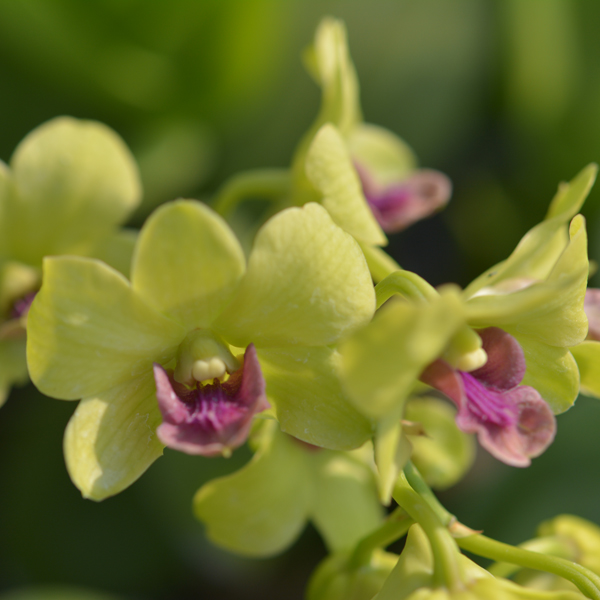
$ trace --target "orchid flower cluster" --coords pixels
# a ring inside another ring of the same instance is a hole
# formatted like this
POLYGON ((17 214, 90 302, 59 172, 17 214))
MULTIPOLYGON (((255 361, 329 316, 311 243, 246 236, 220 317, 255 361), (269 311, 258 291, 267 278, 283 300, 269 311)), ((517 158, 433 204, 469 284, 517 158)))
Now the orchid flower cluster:
POLYGON ((304 59, 323 95, 319 114, 297 148, 289 168, 242 172, 224 185, 210 206, 184 198, 159 206, 138 232, 120 228, 140 200, 141 189, 134 159, 116 133, 97 123, 60 117, 39 127, 19 145, 9 166, 0 168, 1 269, 0 384, 3 400, 12 386, 29 378, 46 396, 79 402, 64 433, 64 455, 69 476, 85 498, 100 501, 131 486, 167 449, 206 457, 227 456, 247 442, 254 456, 239 472, 207 482, 193 497, 193 510, 214 543, 244 556, 266 557, 286 550, 311 520, 331 551, 309 582, 307 600, 387 600, 439 598, 505 598, 563 600, 600 597, 600 529, 580 519, 564 515, 542 525, 538 537, 516 548, 491 539, 460 523, 441 505, 431 490, 450 487, 464 476, 474 460, 475 440, 497 460, 522 469, 549 447, 556 433, 556 415, 570 409, 580 392, 600 397, 600 291, 587 289, 589 269, 585 220, 578 214, 598 171, 593 164, 559 187, 543 221, 528 232, 507 259, 488 270, 463 290, 453 284, 434 288, 417 274, 402 269, 383 249, 390 235, 444 207, 452 194, 450 179, 437 171, 418 168, 412 150, 391 132, 362 121, 357 80, 342 22, 324 19, 304 59), (239 203, 257 197, 272 201, 271 217, 260 227, 248 256, 226 221, 239 203), (484 570, 460 550, 497 561, 484 570), (404 535, 407 543, 399 556, 385 549, 404 535))

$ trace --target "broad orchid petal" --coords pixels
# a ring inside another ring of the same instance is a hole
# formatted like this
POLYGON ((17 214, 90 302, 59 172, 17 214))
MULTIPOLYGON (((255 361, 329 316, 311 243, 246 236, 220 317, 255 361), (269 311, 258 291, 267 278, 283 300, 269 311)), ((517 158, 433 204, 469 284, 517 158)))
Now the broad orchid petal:
POLYGON ((376 492, 374 476, 370 468, 344 453, 322 451, 310 457, 316 477, 314 505, 311 514, 312 520, 323 537, 326 544, 331 552, 350 550, 357 544, 359 540, 381 524, 383 515, 376 492))
POLYGON ((358 447, 372 436, 372 428, 370 422, 355 409, 344 394, 336 372, 339 362, 339 354, 335 350, 325 347, 287 347, 262 349, 258 353, 267 386, 267 395, 274 406, 281 429, 299 439, 317 446, 338 450, 346 450, 358 447))
POLYGON ((406 178, 417 168, 417 159, 412 149, 399 137, 387 129, 369 123, 362 123, 354 128, 348 137, 348 148, 352 157, 357 164, 362 165, 375 176, 379 184, 386 187, 406 178))
POLYGON ((257 557, 273 555, 283 551, 298 537, 307 520, 313 500, 313 486, 304 451, 294 440, 277 431, 273 431, 264 441, 252 460, 242 469, 230 475, 212 480, 201 488, 194 497, 194 514, 207 526, 207 536, 215 543, 237 553, 257 557))
POLYGON ((161 421, 156 400, 153 374, 149 372, 119 384, 99 395, 82 399, 65 430, 64 451, 68 471, 74 483, 86 498, 101 500, 120 492, 140 477, 145 471, 163 453, 163 448, 154 431, 161 421))
POLYGON ((162 443, 171 448, 193 455, 212 456, 227 455, 234 449, 242 445, 248 437, 254 415, 270 407, 265 394, 265 384, 254 346, 250 344, 245 353, 243 366, 222 383, 217 380, 190 389, 174 380, 171 372, 167 372, 158 364, 153 365, 158 405, 164 420, 157 430, 157 434, 162 443))
POLYGON ((14 339, 0 340, 0 407, 4 404, 10 392, 11 387, 16 384, 23 384, 27 381, 28 377, 27 365, 25 355, 25 349, 26 341, 24 336, 22 339, 14 339))
POLYGON ((470 325, 477 327, 493 325, 506 329, 512 326, 518 333, 534 337, 550 345, 562 347, 570 347, 582 342, 587 333, 587 320, 583 306, 589 268, 587 256, 587 241, 584 218, 580 215, 573 219, 570 228, 570 240, 547 279, 519 291, 507 294, 480 295, 469 299, 466 304, 467 316, 470 325))
POLYGON ((503 282, 518 281, 533 281, 546 279, 569 241, 563 226, 576 215, 586 198, 595 180, 597 172, 597 165, 591 164, 580 172, 569 184, 562 183, 551 204, 545 220, 533 228, 526 234, 508 259, 485 272, 465 289, 465 297, 469 298, 484 288, 492 289, 503 282))
POLYGON ((517 331, 513 332, 524 352, 527 367, 522 383, 535 388, 549 405, 555 414, 559 414, 570 408, 577 398, 579 391, 579 374, 576 362, 569 349, 550 346, 530 336, 519 335, 517 331))
POLYGON ((387 239, 368 205, 362 190, 361 183, 343 139, 335 127, 326 123, 317 133, 308 151, 306 158, 306 172, 309 180, 322 195, 322 203, 336 224, 362 242, 381 246, 387 244, 387 239))
POLYGON ((245 260, 240 244, 224 220, 208 207, 196 201, 181 200, 163 205, 150 216, 140 233, 132 270, 132 287, 158 310, 177 320, 188 328, 207 327, 233 295, 245 270, 245 260))
POLYGON ((249 259, 248 270, 233 301, 218 318, 214 326, 230 342, 241 348, 252 342, 258 347, 297 344, 312 346, 328 344, 370 320, 375 309, 375 296, 371 278, 362 252, 354 239, 335 225, 324 208, 316 204, 308 204, 301 208, 287 209, 272 218, 259 232, 249 259))
POLYGON ((407 302, 393 301, 379 311, 372 322, 339 345, 342 356, 341 369, 341 379, 348 395, 358 409, 369 417, 377 419, 386 415, 397 406, 402 404, 424 368, 440 356, 452 337, 464 323, 463 306, 456 291, 450 289, 431 303, 411 304, 407 302))
POLYGON ((92 396, 144 373, 151 373, 153 362, 165 363, 174 357, 178 345, 186 334, 181 327, 152 309, 133 291, 125 278, 100 261, 74 257, 45 258, 43 284, 32 305, 28 315, 28 334, 27 353, 30 375, 37 387, 47 395, 69 400, 92 396))
POLYGON ((571 352, 577 364, 581 380, 581 392, 589 396, 600 398, 600 342, 596 341, 585 341, 575 347, 571 348, 571 352))
POLYGON ((121 229, 101 240, 90 250, 89 256, 101 260, 124 275, 125 277, 130 278, 132 260, 138 236, 138 231, 133 229, 121 229))
POLYGON ((39 264, 45 254, 86 253, 94 243, 112 232, 115 226, 123 222, 139 202, 141 191, 138 172, 134 159, 120 137, 107 127, 97 122, 61 117, 50 121, 34 130, 18 146, 11 160, 15 189, 10 198, 6 216, 11 225, 9 235, 13 256, 31 264, 39 264))

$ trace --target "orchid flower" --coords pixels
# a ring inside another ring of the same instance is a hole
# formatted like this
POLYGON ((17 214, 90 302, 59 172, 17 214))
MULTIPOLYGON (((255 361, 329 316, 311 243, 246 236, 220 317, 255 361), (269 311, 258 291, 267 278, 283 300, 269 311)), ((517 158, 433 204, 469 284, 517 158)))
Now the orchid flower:
POLYGON ((101 123, 63 117, 54 119, 35 129, 18 145, 8 166, 0 163, 0 405, 4 402, 12 385, 27 380, 25 349, 25 328, 30 304, 40 285, 43 256, 67 254, 102 258, 123 272, 127 271, 135 237, 134 231, 118 230, 139 203, 141 191, 137 167, 131 154, 119 136, 101 123))
POLYGON ((283 430, 304 441, 333 449, 354 449, 371 437, 371 424, 347 402, 336 376, 337 353, 333 345, 343 335, 371 320, 374 309, 374 290, 364 258, 355 240, 334 224, 324 208, 314 204, 282 211, 265 225, 258 234, 247 264, 238 241, 224 221, 202 203, 182 200, 162 206, 147 221, 139 235, 134 254, 131 282, 101 261, 74 257, 46 258, 43 284, 30 309, 28 328, 28 363, 33 382, 45 394, 66 400, 82 399, 66 429, 64 447, 68 472, 84 496, 98 500, 117 493, 135 481, 163 451, 164 444, 195 454, 227 454, 244 440, 253 414, 271 404, 283 430))
POLYGON ((258 447, 252 460, 240 470, 230 475, 212 480, 199 489, 194 499, 194 513, 206 524, 208 537, 217 544, 238 553, 250 556, 269 556, 283 551, 298 537, 309 519, 314 523, 331 551, 349 550, 362 537, 378 526, 382 519, 382 510, 377 498, 375 482, 372 470, 362 458, 362 450, 347 452, 328 450, 309 445, 281 432, 274 421, 264 422, 258 437, 258 447))

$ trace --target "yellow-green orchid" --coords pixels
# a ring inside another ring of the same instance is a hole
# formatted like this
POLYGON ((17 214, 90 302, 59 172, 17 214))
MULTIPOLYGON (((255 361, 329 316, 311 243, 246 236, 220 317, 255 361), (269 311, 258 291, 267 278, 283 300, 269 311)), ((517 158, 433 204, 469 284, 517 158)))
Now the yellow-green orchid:
POLYGON ((382 510, 378 501, 372 469, 362 460, 361 451, 347 452, 327 450, 308 445, 280 432, 274 421, 265 422, 259 435, 257 451, 253 458, 244 468, 230 475, 212 480, 199 490, 194 499, 194 513, 207 525, 207 535, 214 542, 232 551, 249 556, 269 556, 285 550, 300 535, 309 518, 323 536, 330 551, 350 550, 359 539, 377 527, 382 519, 382 510))
POLYGON ((377 279, 381 279, 386 269, 393 269, 392 262, 376 248, 388 244, 383 230, 390 233, 402 229, 442 208, 451 196, 451 183, 444 174, 430 170, 417 170, 415 155, 405 142, 388 130, 363 122, 360 105, 358 79, 349 53, 345 28, 343 22, 326 17, 318 26, 313 44, 305 53, 305 64, 322 91, 322 99, 319 114, 299 145, 293 163, 292 201, 298 205, 310 200, 322 201, 336 222, 361 242, 377 279))
POLYGON ((457 424, 465 431, 478 433, 480 442, 499 459, 516 466, 526 466, 530 459, 543 451, 553 439, 555 426, 551 411, 562 412, 572 405, 579 391, 579 371, 569 349, 583 341, 588 329, 583 306, 588 270, 587 245, 583 216, 574 216, 581 206, 594 180, 596 168, 592 166, 584 170, 568 185, 563 183, 551 205, 546 220, 529 232, 507 260, 490 270, 468 287, 459 299, 457 292, 446 289, 441 295, 413 274, 398 271, 378 285, 378 305, 391 296, 386 291, 395 281, 399 291, 414 301, 395 302, 381 309, 372 322, 342 343, 341 377, 348 394, 358 409, 376 421, 375 456, 380 473, 382 498, 389 500, 396 475, 411 454, 400 424, 406 399, 417 388, 419 378, 448 395, 458 406, 457 424))
POLYGON ((86 497, 101 499, 127 488, 163 452, 163 443, 189 451, 173 442, 175 437, 185 445, 190 440, 180 411, 187 411, 198 436, 195 454, 226 453, 243 441, 238 434, 250 421, 240 407, 220 413, 221 401, 239 402, 252 411, 264 409, 262 375, 266 383, 267 394, 283 430, 308 443, 334 449, 358 448, 371 436, 371 424, 346 401, 336 376, 337 353, 332 346, 341 336, 370 321, 375 307, 374 291, 366 262, 355 240, 334 224, 326 211, 316 203, 280 212, 259 231, 247 265, 239 243, 225 222, 209 208, 195 201, 179 201, 162 206, 149 218, 139 234, 133 258, 131 282, 100 261, 73 257, 46 258, 44 266, 44 282, 29 312, 27 354, 32 381, 47 395, 68 400, 83 398, 67 427, 64 446, 67 466, 72 479, 86 497), (158 438, 155 432, 161 421, 152 363, 157 363, 160 408, 167 424, 158 438), (194 392, 193 402, 180 402, 177 387, 183 384, 194 392), (255 396, 243 390, 247 365, 253 370, 246 385, 255 396), (210 384, 219 389, 216 396, 204 394, 210 384), (225 438, 213 432, 232 425, 225 438))
POLYGON ((17 147, 8 166, 0 163, 0 404, 5 400, 11 385, 27 379, 25 352, 25 325, 29 305, 40 285, 43 256, 67 254, 99 257, 127 273, 135 236, 132 231, 117 230, 139 203, 141 191, 137 168, 132 156, 122 140, 109 128, 99 123, 62 117, 43 124, 28 135, 17 147))

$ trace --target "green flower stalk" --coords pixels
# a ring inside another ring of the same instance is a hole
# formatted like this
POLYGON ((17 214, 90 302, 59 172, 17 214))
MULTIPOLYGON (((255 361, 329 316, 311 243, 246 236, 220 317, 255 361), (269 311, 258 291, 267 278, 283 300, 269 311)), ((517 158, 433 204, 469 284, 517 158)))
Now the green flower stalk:
POLYGON ((98 257, 127 274, 135 237, 135 232, 118 229, 140 202, 141 190, 137 167, 131 154, 119 136, 101 123, 63 117, 51 120, 31 132, 17 147, 8 166, 0 162, 0 404, 4 402, 13 384, 26 381, 25 328, 30 304, 41 283, 43 256, 65 254, 98 257))
POLYGON ((260 396, 266 382, 266 393, 283 430, 309 443, 334 449, 357 448, 371 436, 371 424, 345 400, 334 369, 339 357, 332 346, 343 335, 371 320, 375 304, 373 288, 366 262, 356 242, 332 222, 325 209, 315 204, 283 211, 267 223, 258 234, 247 264, 238 241, 223 220, 206 206, 194 201, 179 201, 162 206, 147 220, 138 237, 131 270, 131 282, 101 261, 74 257, 46 258, 44 265, 44 282, 29 312, 27 356, 32 380, 41 391, 56 398, 71 400, 82 398, 65 431, 64 449, 68 472, 85 497, 99 500, 117 493, 135 481, 163 451, 164 443, 180 448, 190 441, 190 429, 195 429, 197 454, 228 453, 246 437, 240 433, 251 417, 246 414, 266 407, 263 399, 256 402, 244 390, 246 386, 260 396), (156 431, 164 417, 169 426, 158 439, 156 431), (243 382, 248 363, 252 371, 248 386, 243 382), (153 368, 158 374, 160 412, 153 368), (194 396, 182 399, 182 387, 194 396))
POLYGON ((331 552, 350 551, 359 540, 381 524, 382 510, 377 497, 374 474, 363 449, 350 452, 332 451, 309 445, 281 432, 273 420, 264 423, 254 441, 256 452, 252 460, 240 470, 230 475, 210 481, 197 492, 193 503, 195 515, 206 524, 208 537, 214 542, 234 552, 250 556, 268 556, 281 552, 294 542, 304 528, 308 520, 312 521, 323 537, 331 552))
POLYGON ((419 525, 413 525, 410 530, 405 547, 396 566, 374 600, 522 600, 574 600, 583 598, 579 592, 569 591, 540 591, 520 586, 511 581, 495 577, 460 553, 456 552, 456 558, 461 568, 460 576, 453 583, 435 581, 436 560, 428 538, 419 525))

